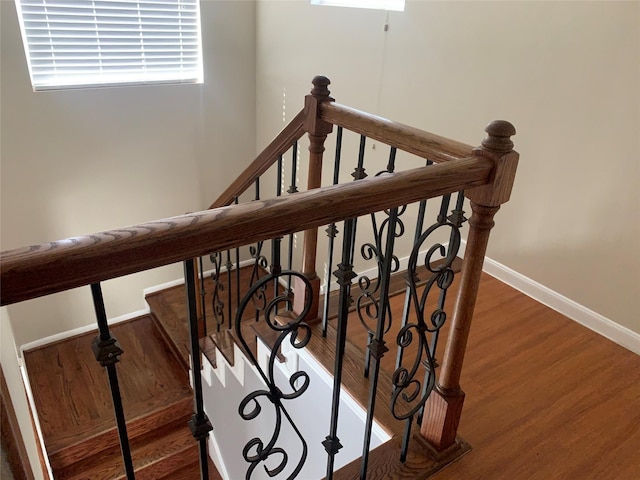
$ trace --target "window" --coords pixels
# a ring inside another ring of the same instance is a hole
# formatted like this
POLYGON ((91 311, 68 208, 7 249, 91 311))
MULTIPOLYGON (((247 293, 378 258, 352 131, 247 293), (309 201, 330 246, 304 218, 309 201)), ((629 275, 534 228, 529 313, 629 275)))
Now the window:
POLYGON ((364 8, 384 10, 404 11, 405 7, 405 0, 311 0, 311 5, 317 5, 336 6, 347 7, 364 8))
POLYGON ((203 83, 199 4, 197 0, 16 0, 28 65, 34 91, 41 90, 109 85, 164 83, 203 83))

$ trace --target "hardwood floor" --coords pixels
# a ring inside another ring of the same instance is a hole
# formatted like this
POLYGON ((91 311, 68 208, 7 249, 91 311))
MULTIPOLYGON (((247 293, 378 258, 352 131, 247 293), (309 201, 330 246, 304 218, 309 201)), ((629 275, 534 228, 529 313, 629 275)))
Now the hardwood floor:
POLYGON ((466 397, 459 433, 474 448, 471 452, 435 476, 435 480, 460 479, 552 479, 640 480, 640 357, 485 274, 483 278, 461 381, 466 397))
MULTIPOLYGON (((459 433, 472 447, 471 452, 433 476, 434 480, 474 479, 581 480, 640 480, 640 357, 522 294, 484 273, 461 380, 466 397, 459 433)), ((367 337, 359 323, 350 318, 349 339, 362 347, 367 337)), ((393 350, 383 357, 382 367, 390 375, 393 370, 393 350)), ((393 317, 397 319, 403 302, 399 296, 392 299, 393 317)), ((438 350, 442 352, 446 333, 438 350)))

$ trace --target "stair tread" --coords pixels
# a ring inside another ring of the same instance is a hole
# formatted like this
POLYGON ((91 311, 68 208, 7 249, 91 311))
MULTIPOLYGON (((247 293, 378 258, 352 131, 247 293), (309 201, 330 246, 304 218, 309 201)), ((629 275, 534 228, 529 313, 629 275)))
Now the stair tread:
MULTIPOLYGON (((118 444, 113 407, 106 371, 96 361, 91 349, 91 342, 98 332, 94 331, 25 351, 25 363, 47 451, 53 468, 61 468, 85 457, 90 453, 118 444)), ((116 365, 125 414, 129 427, 129 433, 132 438, 152 429, 174 421, 192 410, 191 401, 192 395, 186 372, 173 361, 169 349, 150 316, 146 315, 111 326, 111 330, 125 352, 116 365)))
POLYGON ((231 334, 231 330, 221 330, 223 331, 212 333, 214 334, 209 335, 209 338, 230 366, 234 366, 235 359, 234 356, 234 347, 235 341, 231 334))
MULTIPOLYGON (((53 469, 58 470, 79 461, 96 452, 100 452, 119 445, 117 429, 115 425, 103 431, 81 439, 71 445, 67 445, 57 450, 49 451, 49 459, 53 469)), ((193 410, 193 402, 191 396, 183 396, 178 400, 148 413, 127 421, 127 431, 129 439, 134 439, 145 434, 150 430, 161 428, 165 425, 170 424, 186 415, 190 415, 193 410)))
POLYGON ((217 368, 216 350, 216 346, 210 336, 206 336, 199 340, 199 344, 201 352, 205 357, 209 361, 213 368, 217 368))
MULTIPOLYGON (((178 469, 198 459, 197 444, 193 438, 187 424, 188 416, 163 428, 154 430, 142 436, 130 441, 131 452, 137 479, 143 480, 159 478, 159 475, 178 469)), ((78 462, 56 474, 56 478, 67 480, 79 480, 89 478, 93 480, 112 480, 125 478, 119 445, 78 462)))

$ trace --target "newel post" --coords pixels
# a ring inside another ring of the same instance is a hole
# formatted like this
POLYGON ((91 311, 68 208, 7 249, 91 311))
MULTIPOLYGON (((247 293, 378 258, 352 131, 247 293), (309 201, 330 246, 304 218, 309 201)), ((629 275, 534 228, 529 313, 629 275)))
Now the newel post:
POLYGON ((509 200, 515 176, 519 155, 513 149, 513 144, 510 137, 516 133, 513 125, 505 121, 494 121, 485 128, 488 135, 482 142, 482 146, 474 150, 474 154, 490 158, 495 162, 492 183, 466 191, 465 196, 471 200, 472 215, 469 221, 470 226, 460 279, 460 284, 451 321, 451 328, 446 345, 440 373, 436 387, 426 402, 421 428, 421 434, 437 452, 456 448, 456 435, 465 395, 460 386, 459 382, 485 255, 491 229, 494 225, 493 218, 501 205, 509 200))
MULTIPOLYGON (((333 125, 321 119, 320 105, 324 102, 334 101, 327 86, 331 83, 328 78, 323 76, 317 76, 312 79, 313 88, 310 94, 305 97, 305 111, 304 130, 308 133, 309 143, 309 153, 307 191, 321 187, 324 144, 328 134, 332 132, 333 125)), ((311 309, 311 316, 308 320, 318 318, 320 288, 320 279, 316 272, 316 258, 318 233, 317 228, 304 230, 303 241, 303 255, 302 272, 311 285, 313 299, 311 309)), ((299 312, 303 309, 307 290, 301 280, 296 277, 294 285, 294 311, 299 312)))

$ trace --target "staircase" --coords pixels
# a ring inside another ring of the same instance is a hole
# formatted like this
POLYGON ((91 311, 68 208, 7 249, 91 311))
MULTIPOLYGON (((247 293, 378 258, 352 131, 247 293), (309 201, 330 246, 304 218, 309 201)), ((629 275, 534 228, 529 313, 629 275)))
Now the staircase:
MULTIPOLYGON (((2 253, 1 272, 2 306, 90 284, 100 334, 93 348, 87 335, 27 352, 25 358, 44 439, 55 478, 124 478, 124 471, 115 465, 120 444, 128 480, 137 469, 139 478, 188 478, 190 468, 207 469, 207 439, 211 428, 203 404, 201 356, 189 353, 204 350, 207 370, 237 363, 236 354, 255 358, 258 345, 267 344, 270 365, 286 356, 283 340, 311 352, 334 377, 329 434, 322 443, 327 455, 327 478, 366 478, 368 471, 393 478, 424 478, 469 449, 456 435, 465 395, 459 383, 485 253, 495 213, 509 198, 519 157, 510 139, 516 130, 506 121, 490 123, 481 146, 476 148, 335 103, 325 77, 316 77, 303 109, 212 205, 210 210, 2 253), (148 296, 150 315, 109 327, 100 282, 175 262, 184 262, 187 296, 181 286, 148 296), (356 466, 334 469, 334 461, 342 447, 337 431, 342 385, 366 409, 360 471, 356 466), (464 263, 459 277, 454 276, 455 260, 461 241, 465 197, 472 202, 464 263), (337 126, 332 186, 322 179, 324 142, 337 126), (300 191, 297 175, 299 144, 308 133, 307 191, 300 191), (374 450, 369 449, 374 416, 395 438, 374 450), (215 269, 210 289, 200 285, 196 264, 206 254, 215 269), (379 153, 370 166, 365 161, 367 140, 388 146, 388 158, 382 166, 379 153), (322 287, 318 242, 319 227, 326 228, 328 240, 322 287), (360 147, 342 147, 344 132, 350 131, 360 147), (252 264, 252 275, 240 275, 241 256, 252 264), (269 170, 277 185, 266 188, 260 177, 269 170), (344 175, 343 154, 354 162, 352 175, 344 175), (292 156, 286 172, 292 182, 284 195, 285 156, 292 156), (198 442, 195 455, 187 439, 191 432, 198 442), (254 202, 244 202, 252 186, 255 193, 254 202), (408 270, 398 285, 400 265, 408 270), (296 234, 303 238, 296 254, 296 234), (225 267, 227 284, 221 279, 225 267)), ((296 371, 286 394, 256 361, 254 365, 268 388, 250 393, 247 402, 262 394, 273 405, 277 418, 288 417, 281 401, 297 400, 307 388, 305 371, 296 371)), ((279 426, 271 440, 252 439, 244 447, 244 456, 253 469, 261 465, 280 474, 288 457, 278 445, 279 426), (264 466, 273 454, 281 457, 280 467, 264 466)), ((288 476, 294 478, 305 461, 303 455, 288 476)))
MULTIPOLYGON (((56 480, 112 480, 125 478, 108 383, 104 369, 96 362, 90 347, 95 331, 24 352, 25 362, 50 464, 56 480), (62 397, 55 393, 61 390, 65 392, 62 397)), ((187 424, 193 412, 193 400, 186 370, 172 356, 170 347, 161 335, 151 315, 147 315, 112 326, 113 331, 125 353, 119 365, 120 384, 136 475, 137 479, 199 479, 198 450, 187 424)), ((212 479, 221 478, 214 473, 212 479)))

